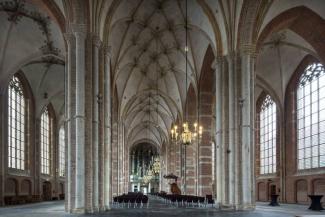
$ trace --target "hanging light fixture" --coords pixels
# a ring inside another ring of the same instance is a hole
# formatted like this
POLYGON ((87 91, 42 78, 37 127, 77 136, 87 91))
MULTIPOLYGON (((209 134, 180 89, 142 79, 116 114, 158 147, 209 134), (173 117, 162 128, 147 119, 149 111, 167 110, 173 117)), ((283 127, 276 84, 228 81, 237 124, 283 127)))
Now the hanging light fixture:
POLYGON ((159 157, 156 157, 154 160, 154 162, 152 166, 152 170, 155 175, 159 174, 160 172, 160 162, 159 157))
MULTIPOLYGON (((189 121, 185 120, 187 119, 187 102, 185 105, 185 113, 184 117, 185 121, 183 123, 183 130, 180 137, 179 136, 178 129, 178 125, 174 125, 171 130, 171 136, 173 141, 182 143, 185 145, 189 145, 191 144, 193 140, 202 139, 203 127, 198 125, 196 121, 193 125, 194 128, 193 133, 190 129, 189 121)), ((185 83, 185 94, 187 94, 187 86, 188 66, 188 54, 189 50, 188 43, 188 35, 187 37, 188 31, 188 26, 187 5, 187 0, 186 0, 185 5, 186 16, 185 19, 185 49, 184 47, 185 55, 185 64, 186 62, 185 71, 186 76, 185 83)))

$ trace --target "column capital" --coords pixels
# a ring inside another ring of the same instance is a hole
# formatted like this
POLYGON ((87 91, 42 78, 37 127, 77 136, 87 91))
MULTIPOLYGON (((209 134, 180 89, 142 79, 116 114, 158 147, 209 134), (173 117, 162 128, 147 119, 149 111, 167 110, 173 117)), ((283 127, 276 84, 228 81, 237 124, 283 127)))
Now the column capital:
POLYGON ((211 68, 215 70, 217 69, 218 65, 222 64, 224 60, 224 56, 217 56, 214 60, 211 65, 211 68))
POLYGON ((77 37, 77 35, 81 37, 84 37, 85 38, 87 34, 87 28, 85 24, 71 24, 70 26, 71 32, 75 34, 77 37))
POLYGON ((257 54, 256 49, 256 44, 241 44, 240 47, 240 53, 243 55, 250 55, 254 58, 256 58, 257 54))
POLYGON ((227 56, 226 58, 229 60, 232 60, 236 57, 237 53, 238 52, 232 51, 230 51, 227 56))
POLYGON ((70 33, 72 32, 68 32, 63 34, 65 40, 68 44, 73 42, 73 41, 75 38, 74 34, 70 33))
POLYGON ((92 37, 93 46, 94 45, 98 48, 100 48, 102 45, 103 44, 102 41, 101 41, 99 36, 95 35, 92 37))
POLYGON ((103 48, 103 50, 105 57, 111 57, 111 50, 112 50, 111 46, 105 45, 103 48))

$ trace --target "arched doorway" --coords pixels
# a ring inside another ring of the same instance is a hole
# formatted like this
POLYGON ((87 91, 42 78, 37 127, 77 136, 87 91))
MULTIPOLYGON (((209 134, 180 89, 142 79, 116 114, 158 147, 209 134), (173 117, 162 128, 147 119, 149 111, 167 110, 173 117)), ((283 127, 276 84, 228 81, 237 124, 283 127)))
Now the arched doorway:
POLYGON ((152 144, 147 142, 143 142, 135 145, 130 150, 129 160, 130 164, 129 168, 130 183, 129 190, 132 192, 141 192, 145 194, 150 193, 159 192, 159 173, 155 173, 154 169, 154 165, 157 160, 159 161, 159 156, 157 148, 152 144))

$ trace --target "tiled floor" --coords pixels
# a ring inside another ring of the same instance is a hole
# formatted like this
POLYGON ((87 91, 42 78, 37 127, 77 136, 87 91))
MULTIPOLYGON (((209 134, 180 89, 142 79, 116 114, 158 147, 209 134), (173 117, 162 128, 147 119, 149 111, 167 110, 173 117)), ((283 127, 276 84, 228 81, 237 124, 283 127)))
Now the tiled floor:
MULTIPOLYGON (((247 217, 287 217, 307 215, 316 215, 325 217, 325 211, 320 212, 308 211, 307 206, 299 205, 295 205, 283 204, 279 207, 271 207, 264 203, 257 203, 257 208, 253 211, 238 212, 228 211, 222 211, 212 208, 176 208, 165 204, 160 200, 154 198, 150 198, 149 208, 138 209, 130 208, 114 208, 109 212, 96 215, 85 215, 88 216, 99 216, 122 217, 152 217, 165 217, 169 216, 186 217, 208 217, 212 216, 221 217, 240 217, 238 216, 247 217)), ((78 215, 71 215, 64 212, 64 203, 61 201, 57 202, 45 202, 37 204, 32 204, 0 208, 0 217, 60 217, 67 216, 72 217, 78 215)))

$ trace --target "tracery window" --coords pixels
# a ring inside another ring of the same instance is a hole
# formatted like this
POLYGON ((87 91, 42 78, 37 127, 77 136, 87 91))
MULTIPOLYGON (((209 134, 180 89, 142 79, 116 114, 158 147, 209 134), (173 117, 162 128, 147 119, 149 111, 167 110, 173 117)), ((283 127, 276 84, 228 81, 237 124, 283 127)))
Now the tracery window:
POLYGON ((50 174, 50 118, 48 110, 48 108, 46 107, 43 112, 41 116, 40 139, 41 137, 41 173, 46 174, 50 174))
POLYGON ((268 94, 261 105, 261 109, 259 114, 260 122, 260 174, 268 174, 276 172, 276 104, 268 94))
POLYGON ((325 77, 324 66, 319 63, 313 63, 306 67, 305 71, 300 78, 297 90, 297 127, 298 169, 307 169, 323 167, 325 166, 325 77))
POLYGON ((59 175, 62 177, 66 176, 65 175, 65 131, 63 126, 61 126, 59 132, 59 175))
POLYGON ((8 90, 8 167, 17 169, 21 170, 25 170, 25 144, 26 146, 25 138, 26 120, 25 122, 26 116, 26 101, 21 83, 17 76, 13 76, 13 77, 9 83, 8 90))

